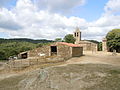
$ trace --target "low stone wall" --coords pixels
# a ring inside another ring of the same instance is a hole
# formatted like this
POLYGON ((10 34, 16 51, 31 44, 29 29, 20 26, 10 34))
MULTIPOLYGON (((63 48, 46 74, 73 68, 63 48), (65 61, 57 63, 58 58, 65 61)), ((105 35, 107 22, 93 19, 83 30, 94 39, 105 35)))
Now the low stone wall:
POLYGON ((50 64, 55 63, 57 63, 65 61, 65 59, 60 57, 52 56, 49 56, 45 57, 34 57, 26 59, 11 60, 9 62, 5 64, 3 69, 9 71, 13 70, 17 70, 18 71, 23 69, 27 67, 29 67, 35 65, 49 64, 52 63, 50 64))

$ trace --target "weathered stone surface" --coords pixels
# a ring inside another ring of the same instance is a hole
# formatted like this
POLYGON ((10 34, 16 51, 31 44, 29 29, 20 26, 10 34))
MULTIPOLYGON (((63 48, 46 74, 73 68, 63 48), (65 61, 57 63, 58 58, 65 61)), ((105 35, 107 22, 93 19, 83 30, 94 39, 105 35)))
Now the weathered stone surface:
POLYGON ((52 55, 51 54, 51 46, 56 46, 57 48, 57 54, 53 56, 55 57, 53 58, 52 59, 56 60, 54 59, 59 60, 61 59, 62 60, 66 60, 72 57, 73 56, 79 56, 83 55, 83 51, 82 47, 76 47, 79 48, 73 51, 74 47, 69 47, 71 46, 64 45, 57 43, 53 43, 49 45, 46 45, 42 47, 32 50, 28 52, 28 58, 37 57, 41 57, 40 54, 44 55, 42 54, 44 54, 45 58, 48 58, 46 59, 50 58, 50 60, 52 55))
POLYGON ((107 52, 107 39, 105 38, 103 38, 102 43, 102 51, 107 52))
POLYGON ((98 45, 95 43, 87 41, 82 40, 82 41, 79 42, 79 45, 84 48, 82 49, 85 51, 98 51, 98 45))
POLYGON ((20 87, 22 87, 18 89, 21 90, 55 90, 94 90, 114 90, 114 89, 116 86, 116 89, 115 90, 119 90, 120 89, 119 84, 120 84, 119 82, 120 76, 119 78, 119 68, 113 67, 114 66, 104 65, 98 65, 88 64, 84 65, 84 64, 82 65, 71 65, 60 67, 53 67, 40 70, 35 71, 28 74, 26 78, 20 81, 19 86, 20 87), (111 72, 113 69, 118 72, 118 73, 111 72), (116 77, 118 79, 115 79, 115 75, 116 77))

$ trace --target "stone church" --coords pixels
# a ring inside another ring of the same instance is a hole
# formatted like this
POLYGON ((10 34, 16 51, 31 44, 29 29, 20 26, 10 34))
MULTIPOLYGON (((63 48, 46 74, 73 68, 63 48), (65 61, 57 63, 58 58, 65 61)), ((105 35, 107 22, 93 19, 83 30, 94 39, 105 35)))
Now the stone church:
POLYGON ((81 32, 79 28, 76 28, 76 30, 73 35, 75 39, 76 39, 75 44, 77 44, 81 46, 82 46, 84 51, 98 51, 98 44, 96 43, 85 40, 81 40, 81 32))

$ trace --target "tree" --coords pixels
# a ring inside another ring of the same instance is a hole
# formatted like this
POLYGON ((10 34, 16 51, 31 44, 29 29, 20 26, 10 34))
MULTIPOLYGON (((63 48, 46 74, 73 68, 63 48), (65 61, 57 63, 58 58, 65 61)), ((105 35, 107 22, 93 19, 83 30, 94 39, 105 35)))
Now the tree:
POLYGON ((120 29, 113 29, 112 31, 108 32, 107 37, 106 35, 107 40, 107 44, 110 51, 113 51, 114 49, 118 52, 120 52, 120 29))
POLYGON ((1 50, 0 51, 0 60, 5 60, 6 58, 5 52, 1 50))
POLYGON ((88 41, 98 44, 99 42, 95 40, 85 40, 88 41))
POLYGON ((64 41, 68 43, 74 43, 75 41, 75 39, 72 34, 69 34, 64 37, 64 41))
POLYGON ((57 38, 56 37, 55 42, 62 42, 62 38, 57 38))
POLYGON ((36 48, 37 44, 35 44, 27 42, 4 42, 6 43, 1 43, 0 46, 0 60, 6 60, 11 56, 16 56, 21 52, 27 51, 32 49, 36 48))
POLYGON ((38 40, 24 39, 0 39, 0 60, 5 60, 9 59, 9 57, 13 56, 17 56, 19 53, 30 50, 40 47, 42 47, 44 45, 48 45, 52 42, 54 41, 49 41, 49 42, 45 40, 38 40))
POLYGON ((98 45, 98 51, 102 51, 102 42, 99 42, 98 45))

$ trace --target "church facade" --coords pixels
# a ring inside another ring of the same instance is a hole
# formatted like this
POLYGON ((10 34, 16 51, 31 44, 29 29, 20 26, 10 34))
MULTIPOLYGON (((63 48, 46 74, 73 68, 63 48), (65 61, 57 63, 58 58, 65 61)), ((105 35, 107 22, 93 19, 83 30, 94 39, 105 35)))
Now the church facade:
POLYGON ((76 44, 81 45, 79 46, 83 47, 83 50, 86 51, 98 51, 98 44, 96 44, 96 43, 85 40, 81 40, 81 32, 79 28, 76 28, 76 30, 73 35, 76 40, 75 43, 76 44))

